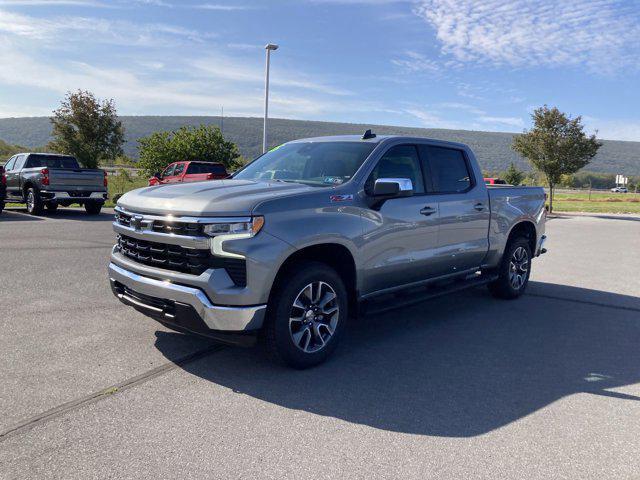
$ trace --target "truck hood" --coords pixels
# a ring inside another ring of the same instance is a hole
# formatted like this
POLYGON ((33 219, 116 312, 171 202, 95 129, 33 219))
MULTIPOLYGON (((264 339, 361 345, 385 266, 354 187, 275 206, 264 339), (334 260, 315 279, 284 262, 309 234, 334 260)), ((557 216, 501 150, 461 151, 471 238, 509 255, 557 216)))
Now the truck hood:
POLYGON ((305 185, 293 183, 241 180, 231 179, 155 186, 133 190, 122 196, 117 205, 133 212, 167 215, 169 214, 183 216, 238 216, 249 215, 259 203, 272 198, 293 195, 314 190, 314 188, 305 185))

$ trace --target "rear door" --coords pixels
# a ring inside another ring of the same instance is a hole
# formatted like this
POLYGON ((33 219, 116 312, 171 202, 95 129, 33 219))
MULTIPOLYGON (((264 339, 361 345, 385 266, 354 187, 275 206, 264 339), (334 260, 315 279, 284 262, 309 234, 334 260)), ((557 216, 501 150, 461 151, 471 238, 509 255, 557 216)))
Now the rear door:
POLYGON ((426 144, 420 146, 421 157, 429 179, 431 201, 438 202, 439 226, 437 246, 437 269, 442 275, 475 268, 481 264, 488 251, 488 231, 490 219, 490 211, 487 191, 484 182, 475 180, 483 178, 474 172, 472 164, 465 151, 461 149, 426 144))
POLYGON ((380 178, 409 178, 413 185, 414 193, 411 197, 388 199, 378 210, 372 209, 364 217, 366 246, 364 250, 365 294, 422 280, 433 275, 433 256, 437 242, 438 220, 437 204, 425 194, 424 178, 416 144, 392 146, 384 153, 371 173, 365 185, 365 192, 371 192, 375 181, 380 178))

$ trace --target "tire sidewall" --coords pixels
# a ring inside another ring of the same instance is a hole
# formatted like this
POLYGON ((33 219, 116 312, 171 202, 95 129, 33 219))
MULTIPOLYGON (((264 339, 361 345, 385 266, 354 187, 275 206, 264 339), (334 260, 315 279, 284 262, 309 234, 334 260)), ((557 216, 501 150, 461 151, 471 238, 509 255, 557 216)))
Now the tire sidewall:
POLYGON ((32 215, 40 215, 43 210, 43 204, 40 197, 39 193, 36 188, 32 187, 27 189, 27 194, 25 199, 27 206, 27 212, 32 215), (33 197, 33 207, 30 209, 28 199, 31 194, 33 197))
POLYGON ((347 291, 341 278, 333 269, 321 263, 313 262, 305 262, 294 268, 300 273, 294 273, 283 280, 283 285, 275 293, 269 306, 268 319, 270 323, 272 346, 282 361, 295 368, 307 368, 323 362, 330 356, 337 346, 344 332, 348 317, 348 308, 347 291), (299 349, 294 343, 289 330, 289 319, 292 305, 300 291, 307 285, 316 281, 321 281, 331 285, 337 296, 336 302, 339 308, 339 321, 334 333, 326 346, 317 352, 307 353, 299 349))
POLYGON ((532 263, 532 256, 529 241, 524 238, 517 238, 512 243, 511 241, 505 253, 505 257, 502 265, 501 278, 504 283, 503 287, 506 291, 509 297, 515 298, 520 296, 523 294, 527 287, 531 271, 532 263), (523 247, 527 253, 528 257, 528 264, 527 271, 524 282, 519 289, 514 289, 511 284, 509 278, 511 258, 516 250, 521 247, 523 247))

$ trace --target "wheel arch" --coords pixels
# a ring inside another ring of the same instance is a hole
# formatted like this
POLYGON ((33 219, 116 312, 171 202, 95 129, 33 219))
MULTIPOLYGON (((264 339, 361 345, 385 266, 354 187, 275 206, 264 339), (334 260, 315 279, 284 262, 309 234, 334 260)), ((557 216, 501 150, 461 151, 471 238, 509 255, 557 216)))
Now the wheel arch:
POLYGON ((513 225, 510 231, 505 244, 505 251, 508 244, 514 239, 520 237, 524 237, 528 240, 532 256, 535 255, 537 244, 537 230, 535 225, 532 221, 528 220, 521 220, 513 225))
POLYGON ((296 264, 306 261, 313 261, 323 263, 334 269, 339 274, 343 281, 347 290, 349 307, 350 312, 356 312, 357 306, 358 292, 357 273, 355 259, 349 248, 342 244, 330 242, 331 243, 321 243, 309 245, 294 251, 282 262, 275 276, 271 290, 270 297, 276 291, 276 287, 285 279, 287 274, 296 264))

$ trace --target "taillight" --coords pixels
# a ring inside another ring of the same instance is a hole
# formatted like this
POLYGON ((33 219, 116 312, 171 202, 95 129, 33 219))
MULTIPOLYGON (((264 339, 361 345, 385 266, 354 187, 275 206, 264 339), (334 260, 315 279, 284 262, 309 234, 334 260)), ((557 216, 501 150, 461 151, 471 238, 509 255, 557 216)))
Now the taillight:
POLYGON ((43 168, 40 172, 42 176, 41 183, 42 185, 46 185, 46 186, 50 185, 49 175, 49 171, 48 168, 43 168))
POLYGON ((104 175, 104 179, 103 183, 104 187, 107 187, 108 185, 108 179, 107 172, 105 171, 103 171, 104 175))

